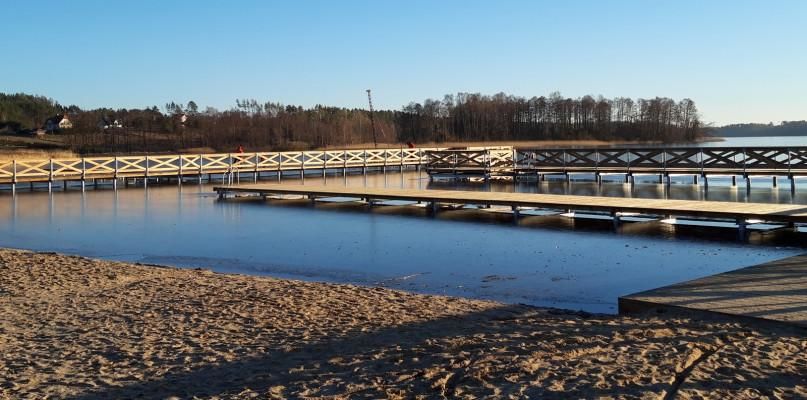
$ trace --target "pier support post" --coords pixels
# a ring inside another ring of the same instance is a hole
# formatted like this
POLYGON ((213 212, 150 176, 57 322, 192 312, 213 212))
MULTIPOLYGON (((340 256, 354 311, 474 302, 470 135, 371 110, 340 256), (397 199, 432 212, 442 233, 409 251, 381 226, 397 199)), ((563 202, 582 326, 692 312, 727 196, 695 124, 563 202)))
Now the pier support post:
POLYGON ((514 222, 516 222, 517 223, 520 216, 520 212, 519 207, 514 205, 515 206, 511 206, 511 209, 513 214, 514 222))
POLYGON ((731 178, 731 185, 732 187, 736 187, 737 185, 737 180, 735 175, 732 175, 731 178))
POLYGON ((738 226, 738 240, 743 241, 747 239, 748 232, 747 225, 747 221, 743 218, 737 218, 736 222, 738 226))
POLYGON ((65 180, 63 182, 63 190, 66 191, 68 187, 68 182, 69 181, 65 180))
POLYGON ((430 201, 429 204, 430 214, 433 216, 437 215, 437 214, 439 210, 439 206, 437 202, 435 201, 430 201))
POLYGON ((750 176, 745 176, 746 186, 746 190, 749 191, 750 191, 751 187, 751 180, 750 176))
POLYGON ((778 176, 773 176, 772 179, 772 186, 773 188, 777 188, 778 186, 778 176))
POLYGON ((611 215, 613 223, 613 227, 616 231, 617 230, 620 228, 621 224, 621 219, 618 213, 616 212, 611 212, 611 215))
POLYGON ((660 184, 664 184, 664 174, 659 174, 659 178, 658 183, 660 184))
POLYGON ((693 183, 694 185, 698 185, 699 183, 699 179, 698 175, 693 175, 693 183))
POLYGON ((666 186, 670 186, 672 180, 670 175, 668 174, 665 175, 666 182, 666 186))
POLYGON ((789 178, 790 182, 790 186, 791 194, 795 196, 796 186, 795 178, 792 174, 789 178))

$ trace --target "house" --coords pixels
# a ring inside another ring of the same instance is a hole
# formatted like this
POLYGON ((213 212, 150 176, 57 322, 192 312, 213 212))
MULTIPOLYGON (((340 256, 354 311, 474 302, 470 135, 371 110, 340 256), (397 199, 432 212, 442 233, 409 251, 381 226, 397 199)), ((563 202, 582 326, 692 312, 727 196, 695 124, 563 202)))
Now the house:
POLYGON ((122 122, 116 119, 113 120, 107 117, 103 117, 98 123, 97 125, 99 129, 104 130, 112 129, 123 128, 123 126, 122 122))
POLYGON ((46 121, 43 128, 46 132, 51 133, 62 130, 72 128, 73 124, 65 114, 61 114, 48 119, 46 121))

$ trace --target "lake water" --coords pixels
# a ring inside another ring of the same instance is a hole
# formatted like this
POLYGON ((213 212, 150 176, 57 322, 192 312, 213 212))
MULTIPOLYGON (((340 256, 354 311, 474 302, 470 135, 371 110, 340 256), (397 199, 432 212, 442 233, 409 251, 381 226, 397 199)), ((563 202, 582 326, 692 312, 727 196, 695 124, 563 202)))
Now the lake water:
POLYGON ((807 136, 773 136, 771 137, 737 137, 723 138, 723 141, 707 142, 699 144, 699 146, 708 147, 743 147, 766 146, 781 146, 785 147, 790 146, 807 146, 807 136))
MULTIPOLYGON (((445 294, 600 312, 615 312, 618 296, 803 253, 805 233, 784 231, 752 233, 748 243, 737 242, 735 229, 707 226, 686 226, 649 222, 627 223, 615 233, 610 220, 525 214, 516 225, 508 213, 469 209, 445 211, 432 218, 421 208, 399 205, 381 206, 370 209, 354 203, 334 202, 312 205, 306 200, 262 200, 246 198, 218 201, 209 185, 187 184, 120 189, 22 192, 16 196, 0 193, 0 246, 51 251, 135 262, 212 268, 217 271, 391 287, 425 293, 445 294)), ((673 184, 668 191, 662 184, 642 183, 632 186, 610 181, 600 186, 590 182, 564 182, 476 183, 430 182, 424 173, 411 172, 352 176, 306 177, 305 184, 485 190, 765 202, 788 202, 807 204, 807 182, 801 183, 794 197, 787 188, 772 189, 768 181, 754 181, 751 192, 729 186, 728 180, 710 179, 709 189, 685 183, 673 184)))

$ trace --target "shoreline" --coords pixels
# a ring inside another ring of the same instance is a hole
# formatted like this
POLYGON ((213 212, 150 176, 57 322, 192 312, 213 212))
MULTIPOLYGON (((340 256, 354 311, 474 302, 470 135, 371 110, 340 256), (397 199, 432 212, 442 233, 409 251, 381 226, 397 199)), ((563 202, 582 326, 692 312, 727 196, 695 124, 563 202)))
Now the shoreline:
POLYGON ((608 395, 636 398, 676 394, 678 399, 705 396, 751 398, 767 395, 790 397, 807 396, 807 341, 803 330, 748 325, 727 319, 698 320, 682 316, 626 317, 583 313, 452 297, 415 294, 398 290, 219 273, 206 270, 144 265, 0 248, 0 371, 0 397, 146 398, 189 397, 249 398, 255 395, 272 398, 305 397, 351 398, 486 397, 589 398, 608 395))

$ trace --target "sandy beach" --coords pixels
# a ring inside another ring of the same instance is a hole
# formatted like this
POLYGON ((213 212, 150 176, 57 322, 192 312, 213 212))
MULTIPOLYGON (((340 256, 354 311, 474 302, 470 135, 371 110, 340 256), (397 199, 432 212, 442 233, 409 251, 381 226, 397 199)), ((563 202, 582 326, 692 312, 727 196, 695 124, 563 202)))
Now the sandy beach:
POLYGON ((631 318, 570 312, 447 297, 421 295, 386 289, 212 273, 205 270, 167 268, 13 250, 0 250, 0 395, 5 398, 393 398, 750 398, 798 398, 807 396, 807 335, 804 330, 743 324, 724 319, 700 320, 678 317, 631 318))

